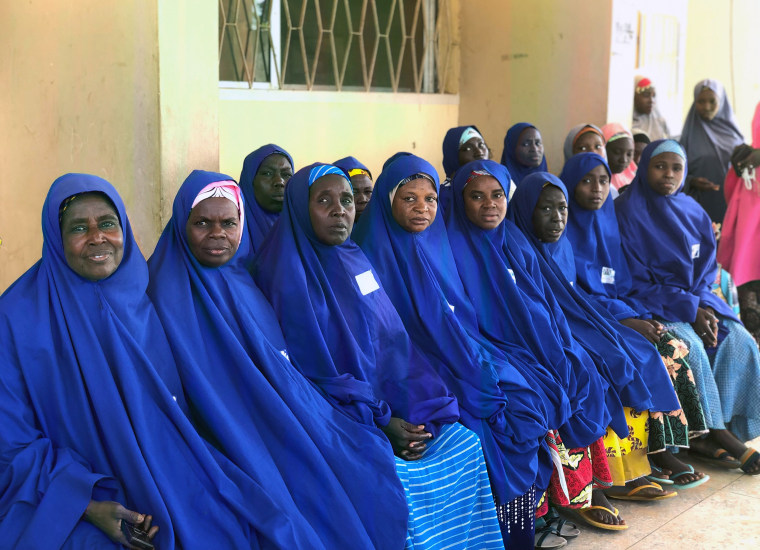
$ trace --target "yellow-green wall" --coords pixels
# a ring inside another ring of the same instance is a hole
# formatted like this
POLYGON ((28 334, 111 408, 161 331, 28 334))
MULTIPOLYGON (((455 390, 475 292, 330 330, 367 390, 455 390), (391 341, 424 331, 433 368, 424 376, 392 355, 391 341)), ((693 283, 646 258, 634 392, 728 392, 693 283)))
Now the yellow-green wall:
POLYGON ((461 28, 460 124, 475 124, 483 132, 496 160, 500 159, 506 130, 515 123, 524 121, 534 123, 542 132, 550 171, 558 171, 563 164, 562 145, 569 128, 581 122, 606 123, 612 6, 610 1, 577 2, 549 0, 522 2, 498 0, 479 0, 461 3, 461 28))
POLYGON ((720 2, 709 0, 689 0, 686 60, 683 112, 684 119, 693 102, 693 88, 701 80, 707 78, 717 79, 724 85, 735 112, 740 127, 747 141, 751 142, 751 121, 756 106, 760 100, 760 44, 757 25, 760 20, 760 3, 756 0, 735 0, 720 2))
POLYGON ((398 151, 408 151, 427 159, 442 171, 441 143, 446 130, 457 125, 458 103, 456 96, 436 97, 409 94, 305 92, 285 91, 279 92, 240 90, 222 90, 219 105, 219 128, 220 170, 238 179, 244 157, 259 146, 269 143, 274 143, 286 149, 293 157, 297 169, 314 162, 330 162, 350 154, 363 162, 375 176, 379 174, 383 163, 389 156, 398 151))

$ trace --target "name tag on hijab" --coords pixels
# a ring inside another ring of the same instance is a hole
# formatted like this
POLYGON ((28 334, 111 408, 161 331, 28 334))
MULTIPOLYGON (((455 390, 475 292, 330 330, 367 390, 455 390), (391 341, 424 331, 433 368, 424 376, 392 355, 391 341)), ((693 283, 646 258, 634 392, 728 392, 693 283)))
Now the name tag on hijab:
POLYGON ((700 257, 700 245, 698 242, 697 244, 693 244, 691 250, 691 255, 692 259, 695 259, 700 257))
POLYGON ((374 277, 373 273, 371 271, 367 271, 355 276, 359 289, 362 295, 366 295, 379 289, 379 285, 374 277))
POLYGON ((604 284, 615 284, 615 270, 609 267, 603 267, 601 275, 601 282, 604 284))
POLYGON ((513 270, 512 269, 508 269, 508 271, 514 283, 516 284, 516 278, 513 270))

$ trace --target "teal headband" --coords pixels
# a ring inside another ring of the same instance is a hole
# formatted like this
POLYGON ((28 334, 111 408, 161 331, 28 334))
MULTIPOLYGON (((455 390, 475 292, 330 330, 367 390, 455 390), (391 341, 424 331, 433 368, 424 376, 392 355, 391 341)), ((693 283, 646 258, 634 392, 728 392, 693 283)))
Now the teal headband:
POLYGON ((351 182, 344 171, 332 165, 320 165, 313 167, 309 174, 308 182, 309 188, 318 179, 322 177, 330 174, 334 174, 338 175, 342 177, 348 181, 349 185, 351 185, 351 182))
POLYGON ((651 158, 663 153, 674 153, 686 160, 686 155, 683 149, 679 143, 674 140, 668 139, 659 144, 652 153, 651 158))

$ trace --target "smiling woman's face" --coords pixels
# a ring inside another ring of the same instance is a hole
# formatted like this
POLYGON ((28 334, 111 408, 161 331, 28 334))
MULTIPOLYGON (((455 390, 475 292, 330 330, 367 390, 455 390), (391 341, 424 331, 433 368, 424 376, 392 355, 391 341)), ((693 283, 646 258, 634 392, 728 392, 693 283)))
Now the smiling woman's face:
POLYGON ((438 198, 433 183, 424 178, 418 178, 407 183, 397 189, 392 202, 392 214, 397 223, 405 230, 412 233, 418 233, 423 231, 433 223, 436 215, 438 198))
POLYGON ((111 203, 105 197, 94 192, 76 198, 68 205, 61 219, 61 233, 65 258, 70 268, 79 275, 89 280, 95 281, 103 279, 114 273, 121 262, 123 255, 123 233, 117 213, 111 203))
POLYGON ((557 242, 561 237, 566 225, 568 214, 568 205, 563 192, 557 187, 553 185, 546 185, 542 191, 533 213, 533 223, 534 231, 539 240, 543 242, 550 243, 557 242))
POLYGON ((352 187, 345 178, 336 174, 329 174, 316 180, 310 188, 309 193, 309 211, 311 223, 315 234, 319 241, 328 245, 339 245, 346 241, 351 233, 355 217, 355 205, 352 187))

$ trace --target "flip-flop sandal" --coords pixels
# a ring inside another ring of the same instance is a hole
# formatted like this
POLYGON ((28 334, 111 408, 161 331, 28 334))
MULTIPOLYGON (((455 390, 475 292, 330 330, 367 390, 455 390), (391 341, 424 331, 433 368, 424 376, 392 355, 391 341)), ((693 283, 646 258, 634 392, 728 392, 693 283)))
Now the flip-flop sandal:
POLYGON ((534 548, 537 550, 554 550, 565 547, 567 544, 567 540, 562 537, 555 534, 554 530, 543 528, 547 530, 535 531, 534 548))
MULTIPOLYGON (((675 487, 679 489, 689 489, 701 485, 709 480, 710 476, 705 474, 703 477, 694 481, 682 484, 675 482, 675 487)), ((695 474, 695 470, 693 466, 689 464, 685 464, 688 468, 687 470, 677 473, 672 474, 671 478, 675 480, 676 479, 682 476, 695 474)))
POLYGON ((630 527, 626 524, 608 524, 597 521, 592 518, 589 513, 594 510, 602 510, 613 515, 614 517, 619 518, 619 512, 617 508, 611 510, 602 506, 590 506, 578 509, 568 508, 560 508, 564 513, 586 524, 600 529, 618 531, 626 530, 630 527))
POLYGON ((750 475, 756 475, 760 474, 760 471, 754 472, 750 472, 750 468, 760 459, 760 452, 752 448, 748 448, 742 455, 740 458, 740 468, 746 473, 750 475))
POLYGON ((641 496, 637 494, 646 489, 656 489, 662 491, 662 487, 656 483, 651 483, 639 486, 632 489, 626 493, 615 493, 605 489, 605 495, 609 498, 620 500, 635 501, 658 501, 668 499, 677 496, 677 492, 675 491, 654 496, 641 496))
MULTIPOLYGON (((666 478, 659 477, 656 475, 649 475, 645 476, 647 480, 663 485, 671 485, 675 483, 669 478, 673 475, 671 474, 666 478)), ((659 468, 654 464, 650 462, 650 466, 653 471, 661 475, 668 475, 663 473, 663 469, 659 468)))
POLYGON ((577 537, 580 535, 580 531, 574 523, 564 519, 558 515, 554 515, 548 518, 545 515, 544 519, 547 527, 551 529, 555 534, 565 539, 572 539, 577 537))
POLYGON ((712 465, 728 469, 735 469, 741 467, 742 463, 737 460, 726 450, 722 448, 716 449, 712 456, 698 452, 691 447, 689 450, 689 455, 697 458, 712 465))

